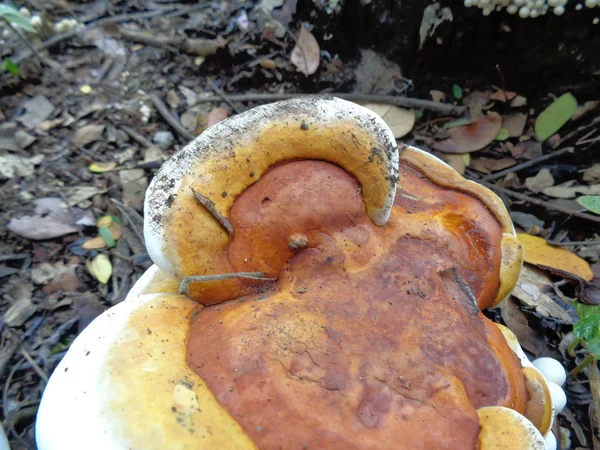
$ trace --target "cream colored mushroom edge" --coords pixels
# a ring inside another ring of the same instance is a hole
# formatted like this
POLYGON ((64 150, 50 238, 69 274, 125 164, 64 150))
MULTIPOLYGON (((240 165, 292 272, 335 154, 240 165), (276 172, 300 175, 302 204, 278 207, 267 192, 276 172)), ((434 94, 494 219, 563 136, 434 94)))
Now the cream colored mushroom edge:
POLYGON ((121 449, 473 449, 553 449, 557 445, 551 431, 553 418, 564 405, 564 371, 557 362, 546 358, 530 363, 511 331, 486 319, 481 310, 498 305, 514 288, 522 263, 522 251, 506 208, 490 190, 467 180, 432 155, 412 147, 398 147, 389 129, 377 115, 358 105, 330 97, 311 97, 263 105, 214 125, 165 163, 146 193, 144 233, 149 254, 155 264, 138 281, 125 300, 100 316, 79 335, 52 375, 43 396, 36 423, 36 439, 40 450, 121 449))

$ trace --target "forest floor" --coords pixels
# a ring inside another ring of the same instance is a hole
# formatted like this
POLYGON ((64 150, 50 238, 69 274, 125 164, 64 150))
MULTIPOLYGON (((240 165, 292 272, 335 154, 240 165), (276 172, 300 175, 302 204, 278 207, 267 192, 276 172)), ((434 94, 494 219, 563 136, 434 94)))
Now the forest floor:
MULTIPOLYGON (((326 9, 334 2, 303 5, 303 14, 296 13, 297 1, 229 2, 210 1, 199 4, 158 3, 141 1, 112 4, 105 1, 47 6, 36 33, 26 33, 26 39, 38 49, 34 54, 16 33, 4 32, 1 57, 7 70, 0 72, 0 251, 0 397, 2 424, 14 450, 34 448, 34 418, 47 379, 76 336, 101 312, 123 300, 137 279, 151 264, 144 246, 142 225, 144 192, 160 164, 210 125, 263 103, 305 93, 341 94, 378 112, 391 127, 399 142, 417 146, 441 158, 465 176, 492 188, 504 201, 519 232, 541 238, 524 242, 528 257, 518 287, 502 306, 486 313, 511 328, 531 358, 549 356, 559 359, 570 372, 586 359, 590 351, 580 347, 569 355, 568 348, 574 341, 573 326, 578 319, 572 300, 600 304, 600 295, 591 273, 600 273, 600 238, 597 233, 600 216, 579 197, 600 195, 600 167, 597 150, 600 140, 598 98, 578 93, 575 107, 562 95, 571 92, 567 85, 544 92, 537 81, 534 98, 506 84, 501 69, 493 69, 497 76, 460 82, 456 77, 408 78, 397 63, 386 58, 385 48, 358 48, 341 56, 327 50, 337 36, 323 18, 340 14, 326 9), (540 120, 540 114, 554 102, 554 116, 568 115, 562 123, 540 120), (59 33, 54 28, 63 19, 76 18, 78 26, 71 30, 64 20, 59 33)), ((584 370, 567 380, 568 405, 555 422, 562 448, 599 449, 594 401, 599 399, 584 370)), ((40 14, 30 3, 31 14, 40 14)))

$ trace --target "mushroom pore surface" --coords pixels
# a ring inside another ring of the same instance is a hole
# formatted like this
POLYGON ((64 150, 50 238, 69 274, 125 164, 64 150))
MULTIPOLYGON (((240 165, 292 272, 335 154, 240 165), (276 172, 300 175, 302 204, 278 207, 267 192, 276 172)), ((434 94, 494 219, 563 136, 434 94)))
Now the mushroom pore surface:
POLYGON ((468 195, 437 186, 406 163, 401 163, 397 195, 389 222, 382 228, 371 223, 357 181, 344 170, 327 162, 309 160, 284 163, 272 168, 236 199, 228 215, 236 231, 224 255, 218 256, 235 271, 263 271, 277 282, 239 280, 229 286, 230 299, 210 299, 215 289, 195 289, 202 304, 193 316, 187 344, 188 366, 203 379, 218 401, 261 449, 300 448, 355 449, 476 449, 479 430, 477 409, 489 405, 506 406, 524 413, 527 396, 519 362, 496 327, 480 311, 479 305, 490 305, 498 292, 502 233, 499 223, 480 201, 468 195))

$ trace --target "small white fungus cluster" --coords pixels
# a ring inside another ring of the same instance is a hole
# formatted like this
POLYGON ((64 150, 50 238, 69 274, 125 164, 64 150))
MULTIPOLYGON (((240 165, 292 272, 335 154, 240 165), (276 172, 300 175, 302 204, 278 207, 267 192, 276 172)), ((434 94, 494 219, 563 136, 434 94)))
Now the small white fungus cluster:
MULTIPOLYGON (((505 8, 509 14, 517 14, 522 18, 534 18, 545 15, 550 12, 559 16, 564 15, 568 0, 464 0, 465 7, 477 7, 481 9, 484 15, 490 15, 494 10, 499 11, 505 8)), ((581 10, 584 6, 588 8, 594 8, 600 5, 600 0, 585 0, 585 3, 578 3, 575 7, 576 10, 581 10)), ((594 24, 598 23, 600 19, 596 18, 594 24)))

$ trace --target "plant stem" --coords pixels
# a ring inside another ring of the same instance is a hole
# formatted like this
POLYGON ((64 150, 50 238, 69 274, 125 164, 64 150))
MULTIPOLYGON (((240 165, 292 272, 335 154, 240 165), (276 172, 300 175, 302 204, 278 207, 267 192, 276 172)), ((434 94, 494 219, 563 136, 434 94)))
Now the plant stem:
POLYGON ((576 339, 568 346, 567 351, 568 355, 573 358, 575 357, 575 352, 574 354, 575 349, 580 343, 581 342, 580 339, 576 339))
MULTIPOLYGON (((577 375, 589 365, 593 362, 597 361, 596 360, 595 356, 591 354, 589 354, 579 365, 568 374, 568 378, 571 379, 575 377, 577 375)), ((597 371, 597 366, 596 369, 597 371)))
POLYGON ((37 58, 41 65, 42 61, 37 51, 25 36, 15 27, 4 17, 2 17, 2 18, 11 31, 15 33, 25 44, 32 53, 37 58))

